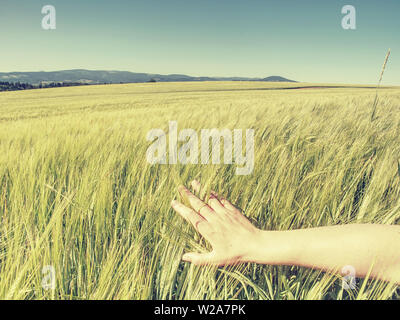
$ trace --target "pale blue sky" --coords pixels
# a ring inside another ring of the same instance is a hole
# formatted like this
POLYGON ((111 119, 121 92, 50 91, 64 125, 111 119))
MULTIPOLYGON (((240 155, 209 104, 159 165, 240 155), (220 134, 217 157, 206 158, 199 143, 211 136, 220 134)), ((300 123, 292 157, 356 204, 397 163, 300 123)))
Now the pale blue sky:
POLYGON ((0 10, 0 72, 21 71, 46 71, 81 68, 170 74, 177 73, 199 76, 238 76, 261 77, 279 75, 300 81, 332 83, 376 83, 387 49, 392 48, 392 55, 383 83, 400 85, 400 0, 318 0, 248 0, 244 1, 228 0, 115 0, 111 1, 95 0, 78 1, 74 0, 1 0, 0 10), (57 30, 47 31, 41 29, 41 7, 48 4, 54 5, 57 11, 57 30), (341 7, 347 4, 355 5, 357 12, 357 30, 344 30, 341 26, 341 7))

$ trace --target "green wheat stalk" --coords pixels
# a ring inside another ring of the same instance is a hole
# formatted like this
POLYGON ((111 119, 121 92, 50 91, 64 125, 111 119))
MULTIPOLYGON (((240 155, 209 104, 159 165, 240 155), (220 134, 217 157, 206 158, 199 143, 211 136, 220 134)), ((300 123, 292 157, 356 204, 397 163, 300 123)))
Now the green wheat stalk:
POLYGON ((376 118, 376 113, 378 102, 378 91, 380 87, 384 73, 391 51, 391 49, 389 49, 385 58, 380 75, 380 76, 377 87, 376 88, 376 92, 375 99, 373 105, 373 109, 371 117, 371 122, 375 120, 376 118))

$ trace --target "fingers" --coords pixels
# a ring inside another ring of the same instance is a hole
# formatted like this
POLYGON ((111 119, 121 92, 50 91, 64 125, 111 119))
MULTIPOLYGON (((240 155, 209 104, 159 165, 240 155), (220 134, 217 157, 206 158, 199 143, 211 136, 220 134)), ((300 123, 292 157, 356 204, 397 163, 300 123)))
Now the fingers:
MULTIPOLYGON (((235 212, 239 210, 227 200, 222 197, 218 196, 218 195, 215 191, 211 191, 211 195, 209 203, 210 205, 215 211, 220 210, 223 208, 225 208, 229 210, 235 212)), ((201 184, 198 180, 193 180, 191 184, 194 190, 199 193, 201 192, 201 184)))
POLYGON ((211 208, 216 212, 220 214, 227 214, 226 209, 221 203, 218 199, 217 197, 212 194, 211 194, 208 202, 211 208))
POLYGON ((188 200, 193 209, 206 219, 208 221, 212 221, 214 217, 215 219, 215 214, 211 207, 202 201, 198 198, 185 187, 181 185, 178 189, 181 195, 186 197, 188 200))
POLYGON ((187 253, 183 255, 182 260, 186 262, 190 262, 191 263, 199 266, 210 265, 215 264, 215 256, 213 252, 208 252, 210 253, 187 253))
POLYGON ((222 205, 227 209, 235 212, 239 210, 227 200, 223 198, 221 200, 222 205))
POLYGON ((201 185, 199 181, 195 180, 194 179, 191 183, 191 185, 196 192, 200 193, 201 191, 201 185))
MULTIPOLYGON (((201 193, 202 189, 201 191, 201 183, 199 181, 195 180, 194 179, 191 183, 191 185, 196 192, 201 193)), ((212 189, 210 194, 216 197, 217 198, 218 198, 218 194, 214 191, 213 192, 212 189)))
MULTIPOLYGON (((220 214, 224 213, 225 208, 224 207, 220 202, 218 199, 218 195, 213 191, 211 191, 210 197, 208 203, 213 210, 220 214)), ((193 180, 191 184, 193 188, 196 192, 201 193, 201 184, 197 180, 193 180)))
POLYGON ((234 257, 228 258, 215 253, 215 251, 211 251, 213 252, 203 253, 187 253, 182 256, 182 260, 186 262, 188 262, 198 266, 217 266, 232 265, 236 265, 240 263, 240 262, 241 261, 234 257))
POLYGON ((198 232, 200 232, 199 227, 202 222, 206 222, 206 221, 203 217, 193 210, 185 206, 179 202, 175 200, 173 200, 171 204, 172 208, 186 220, 192 224, 198 232))

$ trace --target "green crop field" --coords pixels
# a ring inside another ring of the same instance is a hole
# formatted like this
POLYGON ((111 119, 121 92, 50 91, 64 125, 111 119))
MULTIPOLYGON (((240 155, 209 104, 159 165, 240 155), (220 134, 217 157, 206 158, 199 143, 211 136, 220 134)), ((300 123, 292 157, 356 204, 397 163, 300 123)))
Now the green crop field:
POLYGON ((339 276, 299 267, 247 264, 223 268, 194 266, 180 261, 182 254, 190 250, 207 250, 208 245, 170 206, 171 200, 178 197, 176 187, 195 178, 205 183, 237 205, 256 226, 267 230, 283 230, 350 223, 400 224, 400 88, 380 88, 377 109, 373 107, 376 89, 355 87, 288 89, 279 88, 304 86, 296 83, 230 82, 204 82, 200 83, 156 83, 92 86, 5 92, 0 92, 0 299, 27 299, 387 299, 400 297, 396 288, 383 282, 359 279, 355 290, 343 290, 339 276), (178 121, 178 130, 192 128, 199 132, 202 128, 255 129, 255 161, 253 174, 235 175, 236 165, 149 165, 145 153, 151 143, 145 139, 150 129, 159 128, 168 132, 168 121, 178 121), (55 269, 55 289, 43 288, 43 269, 47 265, 55 269))

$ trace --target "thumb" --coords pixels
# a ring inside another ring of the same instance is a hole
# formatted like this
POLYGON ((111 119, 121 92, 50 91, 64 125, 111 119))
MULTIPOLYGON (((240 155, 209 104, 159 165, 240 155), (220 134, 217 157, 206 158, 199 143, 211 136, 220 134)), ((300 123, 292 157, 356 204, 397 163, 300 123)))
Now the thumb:
POLYGON ((215 256, 213 252, 208 252, 210 253, 187 253, 182 256, 182 259, 183 261, 192 263, 196 265, 200 265, 201 266, 209 264, 213 264, 214 259, 215 261, 215 256))

